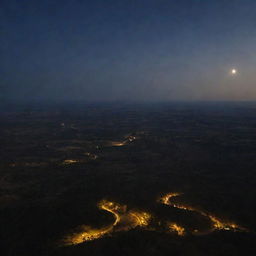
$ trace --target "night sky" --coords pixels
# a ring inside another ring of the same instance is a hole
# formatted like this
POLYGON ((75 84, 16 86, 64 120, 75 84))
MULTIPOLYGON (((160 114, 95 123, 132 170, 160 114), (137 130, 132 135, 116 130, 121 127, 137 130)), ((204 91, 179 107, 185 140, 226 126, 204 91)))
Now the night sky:
POLYGON ((52 100, 73 100, 89 102, 96 101, 157 101, 180 100, 256 100, 256 0, 93 0, 89 1, 77 0, 51 0, 47 1, 25 0, 0 0, 0 99, 17 101, 52 100), (238 73, 232 74, 231 69, 236 69, 238 73))

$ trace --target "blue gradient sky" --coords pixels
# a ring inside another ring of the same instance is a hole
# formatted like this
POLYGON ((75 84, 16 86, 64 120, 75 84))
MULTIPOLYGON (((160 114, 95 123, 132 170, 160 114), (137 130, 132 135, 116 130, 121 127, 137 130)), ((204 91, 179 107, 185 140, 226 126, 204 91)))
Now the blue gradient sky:
POLYGON ((102 0, 84 1, 72 0, 52 1, 2 0, 0 4, 0 80, 0 100, 69 100, 102 101, 125 100, 129 101, 194 100, 256 100, 256 0, 250 0, 102 0), (229 72, 234 66, 238 71, 237 76, 231 76, 229 72))

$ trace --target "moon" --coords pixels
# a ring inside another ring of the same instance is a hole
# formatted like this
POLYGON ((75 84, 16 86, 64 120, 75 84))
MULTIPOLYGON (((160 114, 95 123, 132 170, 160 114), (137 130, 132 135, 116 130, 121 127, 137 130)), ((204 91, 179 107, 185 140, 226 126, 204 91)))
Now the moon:
POLYGON ((232 70, 231 68, 231 73, 232 75, 236 75, 237 73, 237 71, 234 67, 232 70))

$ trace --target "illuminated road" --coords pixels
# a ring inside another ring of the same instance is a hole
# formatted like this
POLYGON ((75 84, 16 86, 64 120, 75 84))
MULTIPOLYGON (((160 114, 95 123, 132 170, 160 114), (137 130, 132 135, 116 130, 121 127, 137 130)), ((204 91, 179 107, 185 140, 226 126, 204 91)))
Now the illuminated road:
MULTIPOLYGON (((109 235, 115 232, 123 231, 127 231, 136 227, 146 228, 149 230, 155 230, 171 232, 176 234, 179 236, 183 236, 189 233, 195 235, 203 235, 211 233, 217 230, 225 230, 235 232, 240 231, 247 232, 246 229, 232 222, 224 221, 212 214, 194 207, 180 203, 173 202, 172 198, 181 196, 181 193, 168 193, 160 198, 157 202, 185 211, 194 212, 209 220, 211 224, 207 230, 200 230, 200 228, 194 229, 192 231, 177 223, 169 221, 163 221, 158 219, 151 214, 145 212, 134 210, 127 210, 127 205, 121 205, 115 202, 103 200, 98 204, 98 209, 106 211, 113 215, 113 223, 101 228, 95 228, 83 225, 79 227, 79 231, 68 235, 63 241, 62 245, 74 245, 93 240, 109 235), (150 220, 154 219, 154 221, 150 220)), ((125 140, 117 142, 111 142, 110 145, 118 147, 127 145, 138 138, 130 135, 125 138, 125 140)), ((73 164, 79 162, 78 160, 70 159, 66 159, 62 164, 73 164)), ((91 153, 84 153, 87 157, 93 160, 97 159, 99 157, 91 153)))
MULTIPOLYGON (((237 231, 241 231, 245 232, 247 231, 245 228, 241 227, 236 224, 232 222, 226 221, 224 221, 218 218, 212 214, 205 212, 196 208, 178 203, 171 202, 171 198, 176 197, 181 195, 181 193, 169 193, 160 198, 160 202, 166 205, 172 206, 172 207, 187 211, 195 212, 203 216, 208 218, 211 222, 213 227, 206 232, 201 232, 197 230, 194 230, 193 234, 197 234, 197 235, 201 234, 205 234, 213 232, 215 230, 226 230, 235 232, 237 231)), ((170 230, 176 230, 179 235, 184 235, 185 231, 183 227, 183 232, 179 232, 180 228, 177 228, 177 224, 173 224, 175 225, 170 226, 170 230)))
POLYGON ((124 140, 122 141, 115 141, 111 142, 111 146, 119 147, 127 145, 137 139, 137 137, 131 135, 129 136, 124 140))
MULTIPOLYGON (((127 205, 121 205, 117 203, 105 200, 102 200, 98 205, 98 209, 106 211, 113 215, 114 219, 113 223, 105 227, 97 229, 92 227, 83 225, 79 227, 80 232, 73 233, 69 235, 63 240, 62 245, 74 245, 93 240, 98 239, 102 237, 110 234, 114 232, 127 231, 136 227, 146 228, 149 230, 164 230, 160 228, 162 222, 160 220, 157 228, 156 224, 150 226, 153 215, 146 212, 135 210, 127 210, 127 205)), ((216 230, 226 230, 236 232, 238 231, 247 232, 246 228, 241 227, 234 223, 221 220, 212 214, 206 212, 190 206, 184 205, 180 203, 174 203, 170 199, 182 195, 179 193, 168 193, 160 198, 158 202, 172 207, 186 211, 195 212, 203 216, 208 218, 213 226, 206 231, 201 231, 196 229, 191 233, 195 235, 205 235, 211 233, 216 230)), ((177 235, 182 236, 186 235, 186 233, 190 233, 184 227, 174 222, 169 221, 164 223, 166 226, 168 232, 176 233, 177 235)))
POLYGON ((125 205, 121 205, 116 203, 105 200, 102 200, 98 205, 99 209, 109 212, 113 215, 114 221, 111 225, 98 229, 93 228, 89 226, 81 226, 80 229, 81 231, 70 235, 65 238, 62 245, 74 245, 82 243, 88 241, 94 240, 102 237, 113 232, 124 231, 129 230, 138 226, 143 227, 149 226, 148 225, 151 217, 149 213, 133 210, 127 211, 127 207, 125 205))

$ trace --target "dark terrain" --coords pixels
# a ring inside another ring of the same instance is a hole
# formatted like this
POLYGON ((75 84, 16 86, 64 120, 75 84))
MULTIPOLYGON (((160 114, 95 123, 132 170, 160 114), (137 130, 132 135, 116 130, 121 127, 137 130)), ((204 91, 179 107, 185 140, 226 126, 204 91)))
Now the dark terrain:
POLYGON ((216 256, 256 255, 256 113, 256 103, 182 103, 141 105, 109 104, 82 105, 69 103, 65 105, 19 106, 3 106, 0 115, 0 132, 1 136, 0 153, 0 234, 1 256, 89 255, 177 255, 216 256), (178 192, 183 194, 179 200, 213 214, 223 219, 232 221, 243 227, 247 231, 217 230, 201 235, 194 235, 188 232, 183 236, 179 236, 175 233, 151 226, 147 228, 136 227, 126 231, 114 232, 97 239, 76 245, 62 246, 62 239, 81 225, 100 227, 113 222, 113 215, 98 209, 97 203, 104 198, 125 205, 130 209, 136 209, 148 212, 152 216, 153 222, 174 221, 193 229, 204 229, 205 222, 197 214, 159 204, 157 201, 160 196, 170 192, 178 192))

